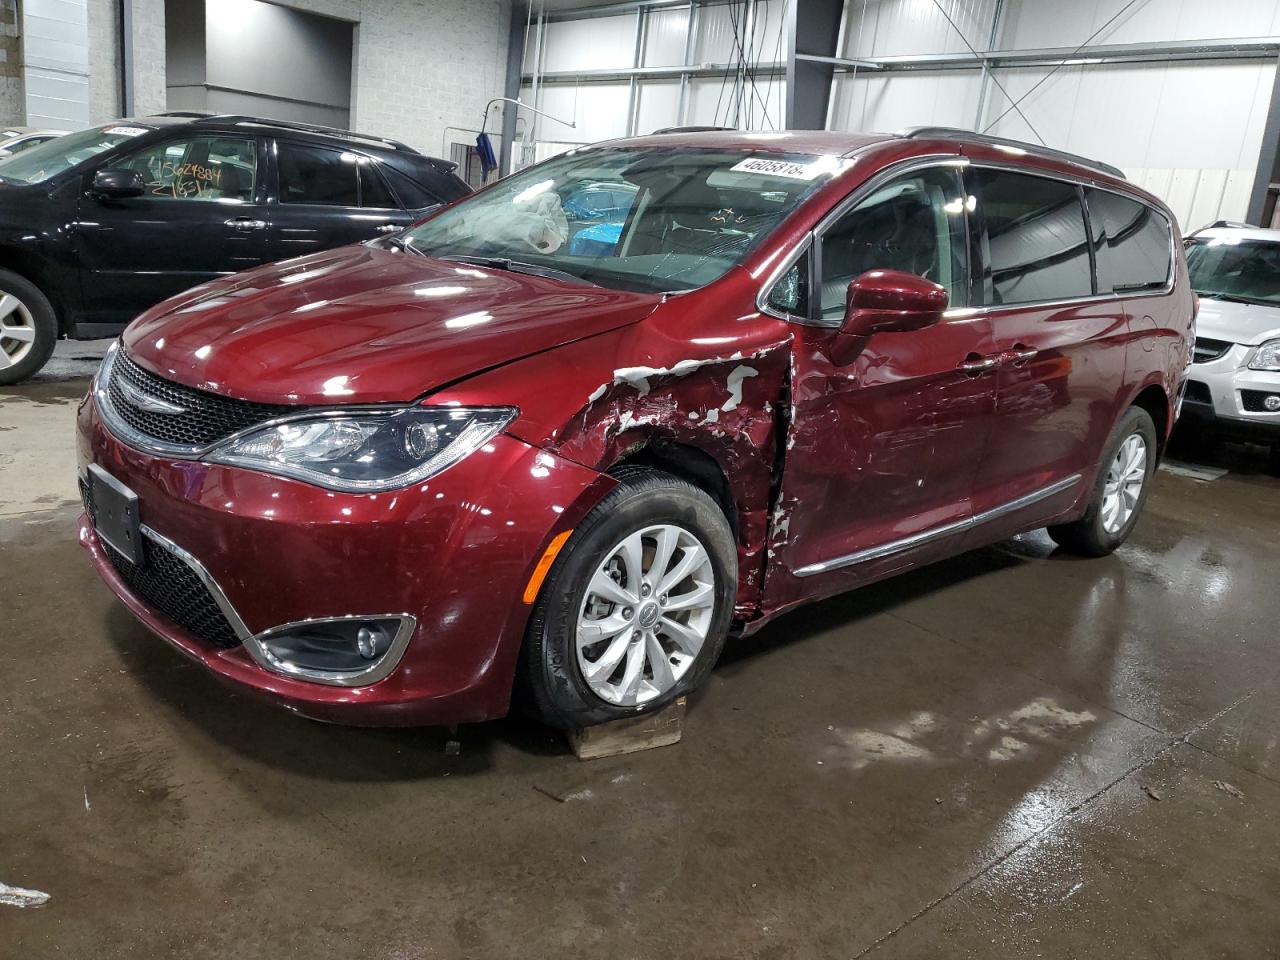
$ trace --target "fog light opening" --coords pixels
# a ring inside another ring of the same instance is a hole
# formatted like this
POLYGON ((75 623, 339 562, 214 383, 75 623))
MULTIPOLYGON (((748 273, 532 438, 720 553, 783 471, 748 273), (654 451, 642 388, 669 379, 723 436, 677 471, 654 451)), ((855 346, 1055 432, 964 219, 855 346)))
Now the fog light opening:
POLYGON ((324 683, 355 686, 374 682, 393 670, 416 623, 410 615, 369 617, 356 616, 296 622, 266 631, 253 638, 248 645, 250 652, 261 665, 275 672, 324 683))
POLYGON ((1265 397, 1263 404, 1266 410, 1272 412, 1276 412, 1280 411, 1280 394, 1273 394, 1265 397))

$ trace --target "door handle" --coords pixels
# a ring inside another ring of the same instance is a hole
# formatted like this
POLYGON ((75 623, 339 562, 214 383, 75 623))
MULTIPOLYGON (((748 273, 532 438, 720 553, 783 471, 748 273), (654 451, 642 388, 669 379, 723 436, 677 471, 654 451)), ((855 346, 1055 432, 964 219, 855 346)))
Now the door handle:
POLYGON ((1004 352, 1001 356, 1002 362, 1018 367, 1023 366, 1038 355, 1038 350, 1020 343, 1015 345, 1012 349, 1004 352))
POLYGON ((1001 355, 982 356, 972 352, 958 365, 958 369, 967 374, 975 376, 995 368, 1001 363, 1001 355))
POLYGON ((225 221, 225 225, 239 231, 248 232, 263 229, 267 227, 267 223, 261 220, 242 217, 229 219, 225 221))
POLYGON ((400 231, 402 229, 401 225, 390 223, 381 225, 377 228, 378 232, 386 234, 400 231))

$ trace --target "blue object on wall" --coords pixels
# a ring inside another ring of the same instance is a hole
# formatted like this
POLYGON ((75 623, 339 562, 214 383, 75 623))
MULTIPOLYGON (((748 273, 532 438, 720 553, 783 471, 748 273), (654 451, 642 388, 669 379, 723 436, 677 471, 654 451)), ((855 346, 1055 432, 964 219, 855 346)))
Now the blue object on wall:
POLYGON ((481 165, 483 178, 487 181, 488 175, 497 169, 498 163, 491 139, 488 134, 481 132, 476 139, 476 147, 481 165))

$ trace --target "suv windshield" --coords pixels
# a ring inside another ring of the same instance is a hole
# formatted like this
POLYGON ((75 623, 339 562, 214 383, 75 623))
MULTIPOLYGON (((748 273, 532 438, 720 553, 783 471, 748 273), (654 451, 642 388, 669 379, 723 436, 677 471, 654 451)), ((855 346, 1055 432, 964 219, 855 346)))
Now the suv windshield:
POLYGON ((569 153, 519 173, 455 205, 406 234, 403 239, 416 252, 444 258, 472 259, 503 268, 570 276, 596 285, 647 292, 691 290, 718 279, 737 263, 800 202, 849 163, 836 157, 719 149, 643 149, 631 147, 594 149, 569 153))
POLYGON ((53 176, 141 134, 151 132, 150 128, 123 124, 111 124, 56 138, 0 161, 0 179, 25 183, 43 182, 53 176))
POLYGON ((1231 237, 1214 237, 1192 240, 1186 250, 1191 285, 1194 291, 1203 296, 1275 306, 1280 306, 1280 242, 1238 239, 1231 237))

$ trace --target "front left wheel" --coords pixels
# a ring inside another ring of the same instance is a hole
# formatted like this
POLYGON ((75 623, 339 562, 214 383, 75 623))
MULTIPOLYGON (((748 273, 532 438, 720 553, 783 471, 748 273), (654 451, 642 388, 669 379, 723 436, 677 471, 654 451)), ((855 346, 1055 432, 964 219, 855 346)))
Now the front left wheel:
POLYGON ((58 324, 52 305, 38 288, 23 277, 6 270, 0 270, 0 385, 15 384, 30 377, 46 364, 54 349, 58 334, 58 324))
POLYGON ((619 474, 620 484, 582 520, 557 558, 540 592, 525 637, 521 679, 536 713, 551 726, 579 728, 660 709, 680 696, 700 686, 716 663, 730 624, 737 585, 736 544, 724 513, 709 495, 685 481, 658 471, 633 467, 619 474))

